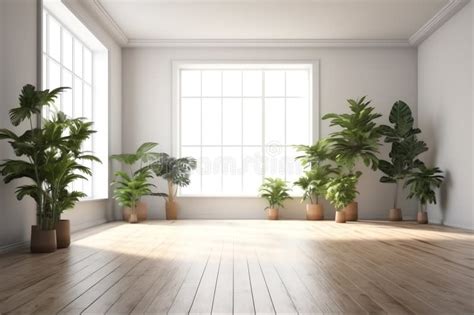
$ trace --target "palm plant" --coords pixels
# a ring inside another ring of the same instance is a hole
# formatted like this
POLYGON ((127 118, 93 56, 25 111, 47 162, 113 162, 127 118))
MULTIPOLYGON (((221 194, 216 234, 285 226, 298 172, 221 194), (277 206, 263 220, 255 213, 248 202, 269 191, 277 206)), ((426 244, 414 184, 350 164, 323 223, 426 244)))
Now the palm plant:
POLYGON ((385 143, 391 143, 391 150, 389 154, 390 161, 380 159, 378 167, 385 175, 380 178, 380 182, 385 183, 394 183, 395 187, 393 205, 394 210, 398 208, 397 202, 398 198, 398 193, 400 185, 415 167, 419 166, 422 162, 417 157, 422 153, 428 150, 426 143, 417 139, 417 135, 421 132, 419 128, 414 128, 414 119, 409 106, 402 101, 397 101, 393 106, 390 113, 389 120, 393 126, 383 125, 380 128, 382 135, 385 135, 385 143))
POLYGON ((294 182, 294 185, 301 187, 303 191, 302 201, 307 200, 312 204, 319 204, 319 200, 320 196, 324 196, 326 193, 326 186, 329 180, 331 175, 336 173, 335 169, 329 165, 319 165, 314 167, 310 170, 305 172, 304 175, 294 182))
POLYGON ((336 211, 341 211, 351 203, 356 197, 358 193, 356 186, 361 173, 356 171, 354 174, 348 175, 339 175, 329 180, 326 186, 326 199, 335 207, 336 211))
POLYGON ((332 133, 328 139, 333 157, 338 164, 347 168, 351 174, 357 161, 360 160, 367 166, 375 170, 377 169, 378 161, 377 155, 379 146, 379 139, 381 136, 380 129, 374 121, 382 115, 374 112, 374 107, 369 106, 372 101, 366 101, 366 96, 358 100, 349 99, 348 101, 351 114, 338 114, 332 113, 324 115, 322 119, 326 120, 330 120, 330 126, 338 126, 340 130, 332 133))
POLYGON ((304 168, 310 169, 315 166, 319 165, 326 160, 331 157, 330 147, 328 139, 319 139, 315 144, 311 146, 305 145, 299 145, 295 146, 296 150, 302 154, 298 155, 295 159, 299 161, 304 168))
POLYGON ((160 157, 160 153, 152 152, 152 150, 159 144, 151 142, 145 142, 133 153, 129 153, 113 155, 109 158, 123 163, 127 168, 128 172, 122 171, 115 172, 115 180, 110 184, 116 187, 115 188, 113 194, 114 198, 118 201, 121 206, 128 207, 131 211, 130 222, 136 222, 136 208, 142 197, 148 195, 153 195, 151 188, 156 186, 149 182, 152 177, 152 166, 153 162, 160 157))
POLYGON ((270 205, 264 209, 272 208, 273 209, 278 209, 278 207, 284 207, 283 202, 288 199, 292 199, 289 193, 290 189, 287 184, 287 182, 279 178, 268 178, 270 177, 264 179, 264 181, 260 187, 259 190, 260 197, 265 199, 268 203, 270 205))
POLYGON ((436 203, 436 196, 434 188, 439 188, 442 183, 444 179, 442 172, 438 167, 428 168, 423 164, 417 165, 417 170, 409 174, 408 178, 405 184, 406 187, 409 187, 410 192, 409 193, 408 198, 415 198, 419 200, 420 206, 420 212, 426 212, 426 208, 428 204, 436 203))
MULTIPOLYGON (((51 135, 43 128, 34 126, 37 115, 41 115, 43 108, 52 106, 59 94, 67 88, 63 87, 51 90, 39 91, 33 85, 27 84, 22 89, 19 99, 19 107, 11 109, 9 113, 10 119, 13 126, 18 126, 25 121, 29 122, 29 129, 20 135, 8 129, 0 129, 0 139, 8 140, 14 151, 18 159, 8 159, 3 161, 0 165, 0 172, 5 183, 24 178, 28 179, 30 183, 17 187, 16 192, 17 200, 21 200, 27 195, 36 201, 36 208, 37 226, 42 230, 50 230, 54 228, 54 210, 51 203, 52 197, 50 188, 52 175, 49 168, 54 162, 50 159, 54 156, 51 149, 59 143, 54 143, 50 137, 51 135)), ((56 130, 55 136, 59 134, 56 130)))

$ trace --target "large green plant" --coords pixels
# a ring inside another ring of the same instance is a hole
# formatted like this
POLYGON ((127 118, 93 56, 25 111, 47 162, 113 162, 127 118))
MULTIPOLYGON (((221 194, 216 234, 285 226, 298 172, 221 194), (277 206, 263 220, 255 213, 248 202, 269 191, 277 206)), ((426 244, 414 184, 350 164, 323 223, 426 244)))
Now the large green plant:
POLYGON ((393 208, 398 208, 397 204, 399 187, 405 179, 415 167, 423 163, 417 158, 420 154, 428 150, 426 143, 418 139, 416 135, 421 132, 419 128, 414 128, 414 119, 409 106, 402 101, 397 101, 393 106, 390 113, 389 120, 392 126, 382 125, 380 129, 385 138, 385 143, 391 143, 391 150, 389 154, 390 161, 384 160, 379 161, 378 167, 385 175, 380 178, 381 183, 394 183, 395 187, 393 204, 393 208))
POLYGON ((358 100, 349 99, 348 102, 351 113, 341 114, 330 113, 323 116, 323 120, 330 120, 330 126, 340 127, 338 131, 331 133, 328 139, 334 159, 340 165, 346 168, 349 173, 352 173, 356 163, 359 159, 367 166, 375 170, 377 169, 378 161, 377 155, 379 146, 379 140, 381 136, 380 128, 374 121, 382 115, 374 112, 374 107, 369 106, 372 101, 366 101, 366 96, 358 100))
POLYGON ((416 198, 420 203, 420 211, 426 211, 427 204, 432 203, 436 204, 436 196, 434 188, 439 188, 442 183, 444 179, 442 172, 438 167, 428 168, 423 164, 417 165, 417 169, 410 174, 405 184, 405 186, 409 187, 410 192, 409 193, 408 198, 416 198))
POLYGON ((168 194, 166 197, 168 202, 174 202, 177 194, 177 187, 183 187, 190 185, 190 177, 192 170, 196 169, 197 165, 197 162, 195 158, 189 157, 178 158, 172 157, 165 153, 161 153, 160 159, 152 164, 152 169, 156 176, 161 177, 167 181, 168 187, 168 194))
POLYGON ((121 206, 129 207, 135 215, 137 204, 143 196, 149 195, 153 194, 151 189, 156 186, 150 183, 152 176, 152 164, 160 157, 160 153, 151 151, 159 144, 151 142, 145 142, 135 152, 113 155, 109 158, 123 163, 128 171, 115 171, 115 179, 111 184, 115 186, 113 194, 114 198, 118 201, 121 206))
POLYGON ((36 203, 37 226, 44 230, 53 229, 62 212, 67 209, 72 208, 79 199, 85 195, 81 192, 71 191, 70 184, 78 178, 86 179, 85 175, 91 174, 90 169, 79 162, 86 161, 99 161, 96 157, 81 151, 81 144, 94 132, 91 128, 92 124, 85 122, 83 118, 69 119, 61 112, 55 113, 53 110, 53 116, 50 120, 44 119, 41 127, 35 127, 37 116, 41 114, 44 107, 51 107, 59 94, 67 88, 63 87, 52 90, 39 91, 32 85, 28 84, 23 87, 19 99, 19 107, 10 110, 10 120, 13 126, 19 126, 22 122, 27 121, 29 128, 20 135, 8 129, 0 129, 0 139, 8 140, 18 158, 4 160, 0 165, 0 172, 4 177, 4 182, 9 183, 14 180, 25 178, 29 181, 15 190, 18 201, 28 196, 34 199, 36 203))
POLYGON ((279 178, 265 178, 262 184, 259 189, 259 196, 267 201, 269 205, 266 209, 269 208, 274 208, 283 207, 283 202, 288 199, 292 199, 289 193, 290 189, 287 184, 287 182, 279 178))
POLYGON ((354 174, 348 175, 344 175, 342 174, 330 179, 327 184, 326 191, 326 199, 335 207, 336 211, 341 211, 355 199, 358 193, 356 188, 358 180, 361 174, 360 172, 355 172, 354 174))
POLYGON ((295 147, 296 151, 300 153, 295 159, 299 161, 303 167, 303 168, 310 169, 315 166, 319 165, 324 162, 331 157, 331 154, 329 142, 327 139, 319 139, 315 144, 310 146, 306 145, 296 145, 295 147))

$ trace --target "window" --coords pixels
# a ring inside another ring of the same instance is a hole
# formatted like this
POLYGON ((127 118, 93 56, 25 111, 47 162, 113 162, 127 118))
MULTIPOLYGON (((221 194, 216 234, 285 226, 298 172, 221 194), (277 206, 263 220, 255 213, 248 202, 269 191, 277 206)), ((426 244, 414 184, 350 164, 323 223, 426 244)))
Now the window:
MULTIPOLYGON (((88 180, 78 180, 73 185, 73 189, 81 191, 87 194, 87 199, 107 198, 107 150, 107 80, 102 80, 107 66, 103 56, 105 48, 94 50, 67 27, 47 9, 43 9, 43 65, 42 78, 43 88, 53 89, 63 85, 72 88, 60 95, 55 104, 55 110, 61 110, 68 116, 73 118, 82 117, 94 122, 94 129, 98 131, 84 145, 83 149, 93 153, 101 159, 103 164, 87 162, 87 166, 92 168, 94 176, 88 180)), ((46 109, 43 115, 47 117, 51 114, 46 109)))
POLYGON ((291 182, 301 175, 301 167, 294 159, 296 155, 293 144, 311 144, 313 136, 312 119, 312 64, 246 64, 242 65, 232 64, 221 65, 201 64, 184 64, 177 67, 178 128, 177 132, 178 155, 183 156, 192 156, 198 160, 198 169, 192 174, 191 185, 180 190, 180 194, 186 196, 256 196, 260 185, 264 177, 279 177, 291 182))

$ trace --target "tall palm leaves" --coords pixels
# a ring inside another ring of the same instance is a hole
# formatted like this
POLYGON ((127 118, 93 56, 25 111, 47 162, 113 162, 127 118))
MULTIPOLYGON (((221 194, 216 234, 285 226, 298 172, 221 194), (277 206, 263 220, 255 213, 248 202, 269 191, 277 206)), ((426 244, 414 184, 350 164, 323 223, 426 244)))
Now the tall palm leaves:
POLYGON ((372 101, 366 101, 366 96, 358 100, 349 99, 348 102, 351 113, 347 114, 339 114, 331 113, 323 116, 323 120, 330 120, 330 126, 338 126, 340 130, 332 133, 328 139, 335 159, 337 163, 346 167, 351 172, 354 167, 356 162, 360 159, 367 166, 375 170, 377 169, 378 161, 376 154, 378 153, 379 139, 381 135, 380 129, 374 121, 382 115, 374 112, 374 107, 369 106, 372 101))
POLYGON ((28 178, 31 183, 17 187, 16 191, 17 199, 21 200, 26 196, 33 198, 37 205, 37 224, 42 229, 52 229, 63 211, 73 206, 84 194, 80 192, 70 190, 71 183, 77 179, 86 177, 80 174, 91 175, 90 169, 82 164, 83 161, 99 161, 95 156, 86 153, 81 150, 83 142, 93 134, 92 123, 86 122, 84 118, 70 119, 61 112, 54 114, 52 120, 45 120, 42 127, 34 127, 33 120, 35 115, 41 114, 43 107, 52 106, 59 93, 68 88, 62 87, 52 90, 37 91, 33 85, 24 85, 19 98, 19 107, 10 110, 10 118, 12 125, 17 126, 25 120, 29 121, 30 129, 19 135, 7 129, 0 129, 0 139, 8 140, 19 159, 10 159, 0 162, 0 173, 5 183, 22 178, 28 178))

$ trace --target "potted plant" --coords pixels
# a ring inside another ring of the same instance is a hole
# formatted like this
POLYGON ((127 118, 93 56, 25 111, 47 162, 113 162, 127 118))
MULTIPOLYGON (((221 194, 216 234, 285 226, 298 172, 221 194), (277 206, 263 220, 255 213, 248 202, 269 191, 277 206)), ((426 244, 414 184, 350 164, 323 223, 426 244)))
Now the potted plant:
POLYGON ((293 185, 300 186, 303 190, 302 202, 308 200, 309 202, 306 206, 306 220, 324 220, 324 209, 323 205, 319 203, 320 196, 324 196, 326 192, 325 189, 331 174, 335 174, 336 170, 328 164, 323 164, 328 158, 330 156, 328 143, 326 139, 321 139, 312 146, 300 145, 296 146, 296 151, 303 153, 295 158, 299 160, 303 168, 307 169, 303 176, 298 179, 293 185))
POLYGON ((152 177, 151 166, 154 161, 159 158, 160 154, 152 151, 158 144, 151 142, 145 142, 133 153, 129 153, 113 155, 110 158, 124 164, 128 171, 118 171, 114 173, 116 178, 112 183, 115 188, 113 194, 114 198, 118 201, 120 205, 124 207, 123 212, 123 219, 131 223, 146 220, 148 209, 147 205, 141 201, 141 197, 152 194, 151 188, 155 186, 149 182, 152 177))
POLYGON ((72 190, 72 184, 77 180, 89 180, 85 175, 92 175, 91 169, 82 162, 88 161, 101 163, 99 159, 88 152, 83 151, 82 147, 84 142, 95 132, 92 128, 93 123, 85 121, 85 118, 76 118, 74 119, 68 118, 63 112, 53 113, 53 119, 44 121, 44 134, 46 138, 52 145, 47 153, 47 157, 50 162, 45 166, 46 182, 48 185, 51 197, 51 205, 54 217, 58 248, 67 248, 70 244, 70 221, 61 219, 62 213, 68 209, 72 209, 79 200, 87 196, 85 193, 72 190))
POLYGON ((398 196, 400 187, 406 178, 414 168, 420 165, 421 161, 417 157, 422 153, 428 150, 426 143, 417 139, 417 135, 421 132, 418 128, 414 128, 414 119, 409 106, 402 101, 397 101, 393 106, 390 113, 389 120, 392 126, 384 125, 380 127, 381 132, 385 137, 385 143, 391 143, 391 150, 389 154, 390 160, 379 160, 378 168, 385 174, 379 180, 383 183, 391 183, 395 184, 393 206, 389 213, 389 220, 394 221, 398 221, 402 220, 402 212, 398 204, 398 196))
POLYGON ((23 87, 19 98, 19 107, 11 109, 9 113, 10 119, 13 126, 19 126, 22 122, 27 121, 29 128, 21 136, 8 129, 0 129, 0 139, 8 139, 18 159, 6 159, 0 165, 0 171, 6 184, 14 180, 25 178, 29 181, 16 189, 17 200, 21 200, 27 195, 36 201, 36 224, 31 229, 31 251, 35 253, 39 252, 43 253, 55 251, 57 247, 54 214, 51 202, 52 198, 46 182, 48 176, 46 167, 51 163, 48 159, 51 144, 47 139, 43 128, 34 126, 37 115, 41 115, 43 107, 52 105, 59 94, 64 88, 59 88, 52 90, 39 91, 32 85, 28 84, 23 87))
POLYGON ((266 199, 269 205, 265 210, 269 210, 267 212, 268 219, 273 220, 277 220, 279 217, 279 207, 284 207, 283 202, 288 199, 292 199, 289 194, 290 189, 285 181, 279 178, 265 178, 262 184, 259 189, 260 197, 266 199))
POLYGON ((414 198, 418 199, 420 208, 417 214, 417 222, 421 224, 428 224, 427 205, 430 204, 436 204, 436 195, 433 188, 439 188, 443 181, 444 177, 441 170, 437 167, 429 168, 422 164, 418 165, 416 170, 409 174, 405 186, 409 187, 410 192, 407 198, 414 198))
POLYGON ((196 169, 197 165, 196 159, 189 157, 178 158, 172 157, 165 153, 161 153, 159 160, 153 163, 152 167, 151 167, 156 176, 161 177, 167 181, 168 194, 152 194, 155 195, 164 196, 166 203, 165 202, 166 218, 168 220, 177 220, 177 208, 176 199, 178 187, 184 187, 190 185, 190 177, 192 170, 196 169))
POLYGON ((329 180, 326 186, 326 198, 335 208, 336 212, 335 219, 336 223, 345 223, 347 219, 346 214, 347 209, 356 197, 358 193, 356 188, 358 180, 362 172, 356 172, 350 175, 346 175, 342 174, 330 179, 329 180))
MULTIPOLYGON (((330 127, 334 126, 339 127, 339 131, 331 133, 328 139, 331 149, 332 157, 341 169, 341 176, 345 176, 357 179, 360 177, 355 175, 355 166, 358 161, 362 161, 365 165, 373 170, 377 170, 378 166, 378 160, 377 155, 380 144, 379 140, 381 136, 380 128, 374 121, 382 115, 374 112, 374 107, 369 106, 372 101, 366 101, 366 96, 358 100, 349 99, 348 102, 351 113, 347 114, 339 114, 331 113, 323 116, 323 120, 330 120, 330 127)), ((355 222, 358 218, 358 203, 353 199, 346 209, 346 220, 355 222)))

